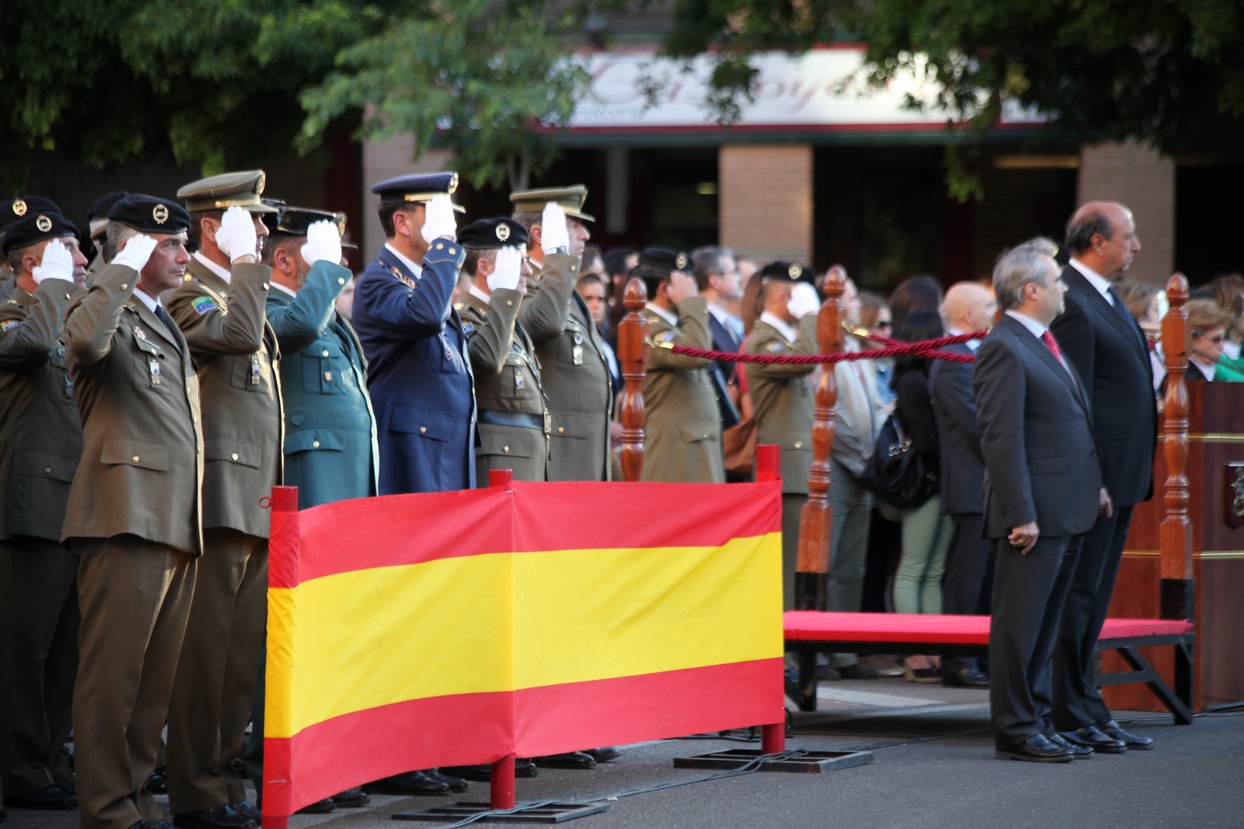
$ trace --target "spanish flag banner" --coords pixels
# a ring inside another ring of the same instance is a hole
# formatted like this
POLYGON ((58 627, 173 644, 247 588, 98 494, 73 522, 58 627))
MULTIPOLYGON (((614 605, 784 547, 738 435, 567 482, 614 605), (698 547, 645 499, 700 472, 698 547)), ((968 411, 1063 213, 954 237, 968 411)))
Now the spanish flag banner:
POLYGON ((350 787, 421 767, 493 763, 509 755, 524 757, 783 721, 780 484, 686 485, 682 484, 517 483, 481 490, 357 499, 296 512, 279 489, 274 498, 271 538, 263 810, 278 817, 350 787))

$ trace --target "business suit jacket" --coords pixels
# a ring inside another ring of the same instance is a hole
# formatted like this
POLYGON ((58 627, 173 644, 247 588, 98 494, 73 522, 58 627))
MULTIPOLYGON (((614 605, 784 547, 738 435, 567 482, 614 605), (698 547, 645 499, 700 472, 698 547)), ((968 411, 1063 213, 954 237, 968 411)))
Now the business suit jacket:
POLYGON ((707 350, 711 344, 707 321, 707 305, 704 297, 692 296, 677 303, 679 324, 676 328, 664 317, 648 309, 643 310, 653 344, 642 390, 646 415, 642 481, 701 483, 725 483, 725 476, 719 410, 714 389, 708 374, 712 366, 711 360, 675 354, 661 344, 681 345, 707 350))
POLYGON ((552 429, 548 474, 549 481, 604 481, 610 478, 609 421, 612 409, 613 391, 601 333, 575 289, 579 265, 577 257, 552 254, 545 258, 543 268, 529 278, 527 295, 520 309, 518 320, 531 339, 541 370, 542 383, 549 402, 552 429))
POLYGON ((168 313, 180 328, 198 368, 204 433, 203 528, 227 528, 260 538, 269 537, 269 511, 259 505, 282 480, 284 427, 279 368, 280 354, 275 334, 266 321, 265 312, 271 269, 259 264, 234 264, 228 284, 194 257, 187 266, 185 282, 167 295, 168 313))
MULTIPOLYGON (((940 444, 940 491, 943 511, 948 514, 982 514, 984 509, 981 493, 985 470, 984 460, 981 450, 976 404, 973 388, 973 365, 937 360, 930 367, 929 388, 940 444)), ((963 354, 973 353, 965 343, 944 347, 948 351, 963 354)))
POLYGON ((59 542, 73 476, 81 458, 82 444, 81 420, 66 363, 63 330, 64 311, 77 288, 71 281, 50 278, 43 281, 32 295, 20 289, 0 304, 0 541, 16 536, 30 536, 59 542))
MULTIPOLYGON (((814 407, 814 398, 811 378, 817 365, 768 364, 746 363, 744 369, 754 409, 758 445, 777 445, 780 450, 780 470, 783 492, 790 494, 808 494, 807 484, 813 457, 811 441, 814 407)), ((799 322, 799 332, 794 343, 789 342, 781 332, 763 320, 757 322, 744 345, 744 354, 807 355, 816 353, 816 314, 808 314, 799 322)))
POLYGON ((294 297, 276 287, 268 293, 265 312, 283 353, 279 368, 285 412, 285 485, 298 487, 300 508, 378 494, 379 459, 376 423, 367 387, 367 367, 361 345, 350 323, 336 312, 334 303, 352 277, 349 270, 335 263, 320 260, 311 267, 305 284, 294 297))
POLYGON ((104 268, 87 291, 76 293, 66 310, 65 333, 68 366, 82 416, 83 453, 71 487, 61 538, 107 538, 126 533, 197 556, 202 552, 202 514, 203 450, 198 377, 182 332, 168 329, 141 301, 131 296, 139 278, 136 270, 115 263, 104 268))
POLYGON ((472 374, 466 340, 459 315, 449 305, 465 253, 451 238, 435 239, 422 263, 422 273, 417 276, 391 251, 384 246, 359 279, 356 289, 352 319, 367 358, 369 391, 378 421, 381 459, 380 493, 437 492, 472 488, 475 483, 475 405, 472 374))
POLYGON ((465 297, 462 312, 476 384, 476 395, 480 416, 476 471, 477 486, 487 486, 489 470, 511 469, 516 480, 541 481, 546 480, 549 445, 547 430, 550 419, 541 383, 539 367, 526 334, 516 322, 523 296, 515 290, 501 289, 493 293, 487 303, 471 293, 465 297), (532 414, 540 424, 539 429, 485 422, 485 412, 532 414))
MULTIPOLYGON (((740 341, 733 331, 719 321, 710 310, 708 320, 712 343, 712 350, 730 353, 737 353, 741 345, 740 341)), ((739 363, 714 361, 713 365, 721 374, 726 383, 736 383, 739 363)))
POLYGON ((1157 444, 1157 416, 1151 364, 1142 331, 1121 303, 1116 310, 1078 270, 1068 264, 1061 275, 1068 287, 1065 299, 1065 312, 1050 325, 1063 353, 1083 379, 1099 451, 1099 463, 1104 484, 1116 506, 1131 506, 1149 499, 1153 493, 1152 467, 1157 444))
POLYGON ((1042 539, 1082 535, 1092 527, 1098 515, 1101 478, 1088 406, 1078 384, 1041 341, 1017 321, 1005 314, 977 350, 974 372, 974 386, 986 473, 984 500, 987 538, 1005 538, 1013 528, 1036 520, 1042 539))

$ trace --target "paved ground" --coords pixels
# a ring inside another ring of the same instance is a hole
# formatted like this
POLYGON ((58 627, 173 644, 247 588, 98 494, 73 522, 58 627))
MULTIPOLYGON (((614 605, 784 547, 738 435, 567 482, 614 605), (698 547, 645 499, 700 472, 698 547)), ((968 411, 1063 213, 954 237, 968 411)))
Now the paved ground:
MULTIPOLYGON (((796 715, 787 748, 832 751, 871 749, 872 764, 821 774, 756 773, 697 783, 715 772, 673 769, 672 758, 747 745, 721 740, 674 740, 629 747, 621 761, 586 772, 541 770, 539 778, 518 781, 518 799, 590 801, 671 782, 691 782, 675 788, 627 795, 611 802, 610 812, 574 821, 576 829, 732 827, 766 829, 837 827, 891 829, 1038 827, 1109 829, 1244 827, 1244 709, 1199 717, 1192 727, 1174 727, 1169 717, 1150 713, 1119 714, 1136 732, 1156 739, 1155 750, 1053 765, 993 760, 985 691, 913 685, 899 679, 821 683, 821 712, 796 715)), ((409 798, 374 796, 372 807, 321 816, 299 816, 290 820, 290 829, 395 829, 391 814, 464 800, 487 801, 487 786, 474 783, 465 797, 409 798)), ((5 829, 76 829, 77 813, 49 814, 11 810, 5 829)), ((444 824, 414 823, 411 828, 444 824)))

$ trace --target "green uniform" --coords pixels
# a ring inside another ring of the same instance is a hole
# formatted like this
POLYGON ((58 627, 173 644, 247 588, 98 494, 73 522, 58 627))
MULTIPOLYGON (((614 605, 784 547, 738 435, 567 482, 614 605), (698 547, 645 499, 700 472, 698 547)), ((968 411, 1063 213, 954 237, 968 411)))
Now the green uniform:
POLYGON ((713 346, 708 321, 707 299, 692 295, 677 304, 679 324, 675 327, 665 317, 649 308, 642 312, 649 325, 649 335, 654 343, 642 389, 646 415, 644 457, 641 481, 701 483, 725 483, 719 408, 713 386, 708 374, 713 362, 707 359, 674 354, 661 344, 682 345, 708 350, 713 346))
POLYGON ((488 487, 489 470, 512 469, 515 480, 546 481, 549 440, 548 434, 550 419, 543 392, 539 368, 526 333, 516 321, 523 297, 515 290, 501 289, 492 293, 487 303, 474 294, 465 295, 461 313, 474 373, 480 445, 476 453, 476 486, 488 487))

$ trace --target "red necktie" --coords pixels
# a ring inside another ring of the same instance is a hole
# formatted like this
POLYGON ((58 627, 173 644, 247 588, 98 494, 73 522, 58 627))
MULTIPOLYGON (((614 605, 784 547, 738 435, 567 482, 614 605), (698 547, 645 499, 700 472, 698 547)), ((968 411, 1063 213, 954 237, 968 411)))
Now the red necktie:
POLYGON ((1053 355, 1062 365, 1066 366, 1059 347, 1051 331, 1047 330, 1042 334, 1041 338, 1053 355))

